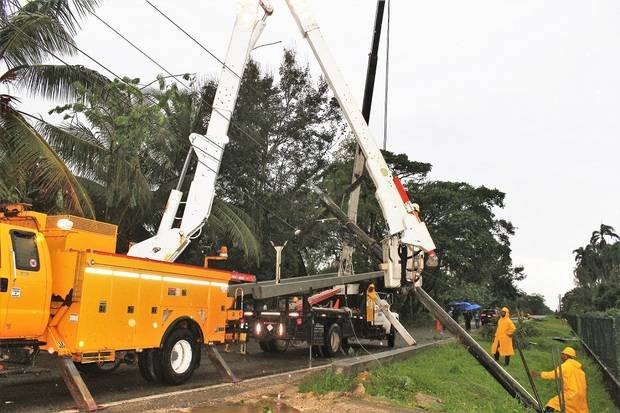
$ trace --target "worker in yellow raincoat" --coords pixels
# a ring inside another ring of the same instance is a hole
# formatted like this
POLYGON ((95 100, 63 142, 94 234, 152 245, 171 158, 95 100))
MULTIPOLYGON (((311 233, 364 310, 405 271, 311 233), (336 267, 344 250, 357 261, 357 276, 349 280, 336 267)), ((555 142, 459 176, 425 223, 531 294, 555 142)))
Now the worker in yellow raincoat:
MULTIPOLYGON (((576 351, 570 347, 566 347, 561 354, 561 358, 563 362, 561 366, 561 371, 563 386, 563 391, 566 413, 589 413, 587 398, 587 388, 586 377, 581 364, 576 359, 576 351)), ((556 370, 543 372, 531 371, 531 375, 546 380, 555 380, 556 376, 559 376, 559 367, 556 370)), ((560 401, 558 395, 549 400, 546 406, 545 412, 550 412, 561 411, 560 401)))
POLYGON ((504 356, 505 365, 509 366, 510 358, 514 353, 512 340, 512 336, 516 330, 516 328, 510 317, 510 313, 508 307, 503 307, 501 310, 501 316, 499 319, 494 340, 492 345, 491 352, 494 356, 496 361, 499 361, 500 356, 504 356))

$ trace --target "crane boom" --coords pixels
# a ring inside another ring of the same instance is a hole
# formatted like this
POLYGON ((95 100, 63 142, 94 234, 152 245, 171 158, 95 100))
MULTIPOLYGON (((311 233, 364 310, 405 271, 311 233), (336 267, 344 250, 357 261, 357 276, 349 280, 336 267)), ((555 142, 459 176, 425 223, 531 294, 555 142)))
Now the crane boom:
POLYGON ((402 198, 401 185, 397 177, 393 176, 385 161, 357 104, 334 59, 320 30, 318 23, 310 11, 308 2, 304 0, 285 0, 303 35, 307 40, 330 86, 334 93, 363 153, 366 160, 366 167, 377 189, 375 194, 387 222, 390 234, 394 236, 398 235, 401 243, 420 249, 425 252, 433 254, 435 246, 425 224, 419 218, 408 199, 402 198))
POLYGON ((178 188, 171 191, 169 198, 156 235, 132 246, 127 255, 166 261, 174 261, 200 232, 210 214, 215 192, 215 185, 225 146, 229 140, 227 134, 237 99, 242 77, 251 51, 265 26, 265 19, 274 11, 269 2, 265 0, 242 0, 240 9, 237 16, 212 107, 212 111, 206 135, 192 133, 189 138, 194 153, 198 161, 186 200, 182 218, 178 227, 174 227, 176 216, 183 194, 178 188), (259 7, 265 12, 262 19, 257 18, 259 7))

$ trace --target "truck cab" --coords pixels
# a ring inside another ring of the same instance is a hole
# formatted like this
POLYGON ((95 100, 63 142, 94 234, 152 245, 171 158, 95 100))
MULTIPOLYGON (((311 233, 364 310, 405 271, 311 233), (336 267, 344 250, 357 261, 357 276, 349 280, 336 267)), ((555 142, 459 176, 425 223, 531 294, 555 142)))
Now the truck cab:
POLYGON ((24 207, 20 205, 10 205, 0 216, 0 343, 19 344, 25 341, 34 341, 44 334, 49 319, 52 284, 52 276, 50 268, 50 255, 41 230, 44 226, 45 215, 34 212, 24 212, 24 207))

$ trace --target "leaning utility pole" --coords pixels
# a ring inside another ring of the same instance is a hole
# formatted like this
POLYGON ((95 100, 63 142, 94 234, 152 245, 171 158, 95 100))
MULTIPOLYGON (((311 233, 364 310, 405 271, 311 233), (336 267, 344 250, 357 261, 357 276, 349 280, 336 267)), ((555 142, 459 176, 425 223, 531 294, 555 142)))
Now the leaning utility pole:
MULTIPOLYGON (((429 296, 421 286, 414 286, 413 291, 418 299, 426 309, 450 331, 467 350, 492 376, 513 397, 517 399, 524 405, 539 411, 537 402, 531 394, 490 356, 485 349, 480 346, 442 307, 429 296)), ((381 244, 367 234, 341 210, 329 196, 316 186, 311 187, 327 208, 341 223, 347 229, 367 248, 368 252, 380 260, 384 260, 381 244)))

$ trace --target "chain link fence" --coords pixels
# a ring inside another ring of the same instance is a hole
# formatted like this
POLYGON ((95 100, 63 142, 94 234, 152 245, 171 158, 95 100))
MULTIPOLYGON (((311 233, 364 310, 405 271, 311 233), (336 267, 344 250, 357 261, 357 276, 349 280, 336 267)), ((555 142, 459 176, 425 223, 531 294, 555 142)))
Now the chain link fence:
POLYGON ((620 315, 613 315, 602 313, 586 313, 578 315, 567 315, 568 323, 575 332, 613 375, 620 381, 620 315))

